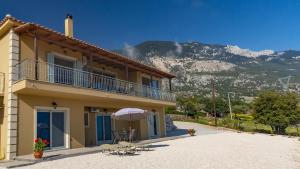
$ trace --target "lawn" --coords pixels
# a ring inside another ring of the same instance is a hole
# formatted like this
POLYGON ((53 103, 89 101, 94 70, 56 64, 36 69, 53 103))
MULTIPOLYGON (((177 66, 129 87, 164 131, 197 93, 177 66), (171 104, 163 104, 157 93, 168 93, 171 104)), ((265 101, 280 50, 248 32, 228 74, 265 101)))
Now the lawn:
MULTIPOLYGON (((230 120, 230 118, 218 118, 217 121, 218 126, 234 129, 236 129, 247 132, 253 132, 266 133, 270 134, 272 133, 272 129, 269 125, 259 124, 255 124, 254 121, 250 120, 246 121, 230 120)), ((191 119, 185 120, 184 121, 196 122, 197 123, 214 126, 215 124, 215 119, 213 118, 203 117, 199 116, 199 117, 195 119, 191 119)), ((298 127, 298 134, 297 132, 297 128, 294 126, 289 126, 286 130, 286 134, 289 135, 296 136, 300 136, 300 130, 298 127)))

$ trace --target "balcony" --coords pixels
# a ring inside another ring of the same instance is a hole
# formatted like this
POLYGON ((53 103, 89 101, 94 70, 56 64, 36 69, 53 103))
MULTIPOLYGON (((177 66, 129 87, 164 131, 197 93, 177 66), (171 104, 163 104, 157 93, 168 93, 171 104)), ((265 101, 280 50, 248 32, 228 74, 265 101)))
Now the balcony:
POLYGON ((107 93, 111 93, 121 95, 132 96, 142 98, 150 99, 159 101, 170 102, 175 103, 175 95, 167 91, 162 90, 158 88, 153 88, 132 82, 122 80, 85 71, 77 69, 65 67, 58 65, 42 62, 35 63, 37 62, 28 59, 21 62, 15 66, 14 70, 18 75, 18 82, 25 80, 37 81, 44 82, 78 88, 79 89, 91 89, 94 91, 101 91, 107 93))
POLYGON ((0 96, 3 96, 4 92, 5 77, 5 74, 1 72, 0 73, 0 96))

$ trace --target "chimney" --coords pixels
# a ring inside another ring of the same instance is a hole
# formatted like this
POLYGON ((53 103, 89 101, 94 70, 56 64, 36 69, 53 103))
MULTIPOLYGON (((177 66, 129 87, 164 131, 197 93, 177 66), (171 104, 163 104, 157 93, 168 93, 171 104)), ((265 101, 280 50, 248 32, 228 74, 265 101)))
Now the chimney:
POLYGON ((73 16, 71 14, 67 14, 65 20, 65 35, 72 38, 73 36, 73 16))

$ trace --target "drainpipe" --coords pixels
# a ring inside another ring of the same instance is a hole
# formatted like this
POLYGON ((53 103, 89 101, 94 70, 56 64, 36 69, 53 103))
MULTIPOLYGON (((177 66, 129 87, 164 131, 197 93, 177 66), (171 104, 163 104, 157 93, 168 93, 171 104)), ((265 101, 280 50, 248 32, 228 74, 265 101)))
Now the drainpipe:
POLYGON ((35 32, 34 39, 34 47, 35 61, 35 80, 38 80, 39 79, 38 68, 38 40, 37 35, 35 32))

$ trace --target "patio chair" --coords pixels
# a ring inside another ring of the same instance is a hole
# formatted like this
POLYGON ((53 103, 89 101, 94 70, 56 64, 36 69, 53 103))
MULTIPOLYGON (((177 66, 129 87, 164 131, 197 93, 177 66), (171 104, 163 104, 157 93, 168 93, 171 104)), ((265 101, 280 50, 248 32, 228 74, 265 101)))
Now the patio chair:
POLYGON ((118 132, 116 131, 112 131, 113 139, 113 144, 117 144, 118 142, 119 140, 120 142, 120 136, 118 132))
POLYGON ((136 129, 132 129, 129 134, 128 141, 131 142, 135 141, 136 137, 136 129))
POLYGON ((134 145, 136 146, 136 150, 139 151, 150 151, 150 150, 152 146, 151 144, 142 144, 140 145, 134 145))
POLYGON ((136 148, 135 144, 128 142, 124 141, 120 141, 118 144, 120 145, 120 153, 124 154, 122 155, 129 154, 135 154, 136 150, 136 148))
POLYGON ((104 144, 100 145, 100 148, 102 153, 116 151, 118 147, 118 146, 110 144, 104 144))
POLYGON ((118 143, 120 145, 125 147, 130 148, 135 151, 150 151, 150 149, 152 145, 150 144, 137 144, 130 142, 122 141, 118 143))

